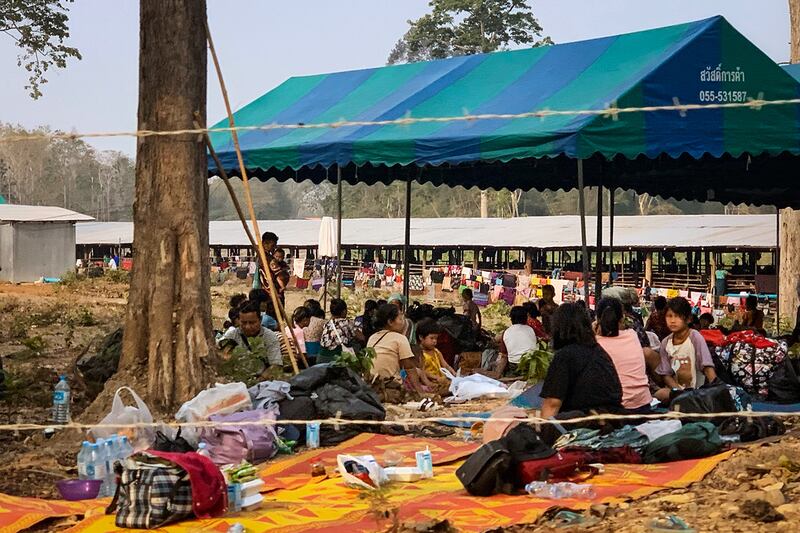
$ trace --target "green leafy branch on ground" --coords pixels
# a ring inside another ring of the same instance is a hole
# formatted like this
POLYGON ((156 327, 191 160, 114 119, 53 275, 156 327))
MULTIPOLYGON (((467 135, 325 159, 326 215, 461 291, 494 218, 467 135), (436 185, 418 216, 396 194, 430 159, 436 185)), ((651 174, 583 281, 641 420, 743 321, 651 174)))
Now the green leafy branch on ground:
POLYGON ((529 351, 522 355, 518 367, 518 373, 529 382, 539 382, 544 380, 554 355, 548 344, 543 341, 539 341, 539 345, 537 349, 529 351))

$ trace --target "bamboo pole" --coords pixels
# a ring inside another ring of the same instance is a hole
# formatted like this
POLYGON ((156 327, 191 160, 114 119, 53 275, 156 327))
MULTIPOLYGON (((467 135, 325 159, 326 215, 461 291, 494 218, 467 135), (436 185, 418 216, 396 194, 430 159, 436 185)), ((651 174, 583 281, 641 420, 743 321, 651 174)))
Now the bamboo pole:
MULTIPOLYGON (((257 236, 261 235, 254 209, 249 183, 236 129, 231 129, 231 135, 240 169, 247 204, 254 232, 257 236)), ((210 51, 217 75, 227 114, 230 128, 234 128, 234 118, 228 95, 208 24, 207 20, 204 20, 205 31, 210 51)), ((256 243, 257 250, 263 266, 270 297, 276 310, 280 308, 280 302, 277 297, 276 288, 262 240, 258 239, 256 243)), ((287 347, 293 370, 295 374, 300 373, 294 351, 294 347, 287 341, 287 347)), ((281 313, 277 312, 277 318, 280 328, 284 333, 283 337, 286 338, 285 332, 287 325, 281 313)))

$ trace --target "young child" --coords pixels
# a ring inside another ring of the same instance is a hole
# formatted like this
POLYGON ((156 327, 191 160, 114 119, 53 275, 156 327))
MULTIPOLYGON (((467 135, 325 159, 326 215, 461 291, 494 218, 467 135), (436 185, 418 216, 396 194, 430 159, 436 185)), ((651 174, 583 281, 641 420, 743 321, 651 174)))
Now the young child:
POLYGON ((547 283, 547 285, 542 286, 542 296, 538 303, 539 310, 541 315, 541 321, 545 330, 549 335, 551 331, 550 324, 550 319, 555 310, 559 307, 555 300, 555 287, 547 283))
POLYGON ((449 382, 446 377, 442 374, 441 369, 443 368, 455 375, 455 371, 444 359, 443 355, 437 348, 438 337, 441 330, 437 323, 433 319, 427 318, 419 322, 416 329, 417 341, 422 353, 422 367, 428 378, 438 382, 445 381, 449 382))
POLYGON ((473 324, 473 328, 476 332, 480 331, 482 324, 482 318, 480 310, 477 305, 473 300, 473 290, 467 288, 462 291, 461 295, 463 302, 463 314, 467 316, 473 324))
POLYGON ((656 397, 663 401, 669 398, 670 389, 698 388, 707 382, 714 382, 717 377, 711 355, 704 339, 698 331, 690 328, 692 320, 692 310, 691 305, 685 298, 677 297, 668 301, 666 311, 666 322, 671 333, 662 342, 660 352, 661 362, 656 371, 659 375, 663 376, 667 389, 662 389, 656 393, 656 397))

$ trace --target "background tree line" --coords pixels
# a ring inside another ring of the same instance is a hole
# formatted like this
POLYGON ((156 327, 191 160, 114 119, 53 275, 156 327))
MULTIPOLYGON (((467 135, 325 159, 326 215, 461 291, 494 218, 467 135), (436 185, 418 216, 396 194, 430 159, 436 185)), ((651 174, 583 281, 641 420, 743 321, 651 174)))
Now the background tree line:
MULTIPOLYGON (((0 193, 9 203, 59 206, 92 216, 99 220, 131 220, 134 192, 134 160, 120 151, 99 151, 82 140, 62 139, 37 139, 0 143, 0 193)), ((47 126, 31 130, 16 126, 0 124, 0 137, 52 132, 47 126)))

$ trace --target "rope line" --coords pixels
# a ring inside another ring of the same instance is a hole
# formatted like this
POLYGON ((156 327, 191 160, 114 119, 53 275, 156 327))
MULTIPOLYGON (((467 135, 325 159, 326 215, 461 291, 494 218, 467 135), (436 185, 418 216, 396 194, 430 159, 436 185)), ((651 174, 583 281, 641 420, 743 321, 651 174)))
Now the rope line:
POLYGON ((795 105, 800 104, 800 98, 791 99, 767 100, 758 98, 742 102, 699 104, 681 104, 676 98, 673 105, 617 108, 614 104, 602 109, 562 110, 552 110, 548 109, 514 114, 466 114, 459 116, 433 117, 413 117, 407 114, 404 118, 372 121, 351 121, 344 119, 334 122, 281 124, 277 123, 254 126, 243 126, 170 130, 166 131, 150 130, 100 132, 63 132, 41 133, 0 137, 0 143, 8 143, 29 140, 76 140, 82 138, 117 137, 158 137, 256 131, 315 129, 335 129, 345 127, 387 126, 398 125, 405 126, 421 123, 436 123, 465 122, 483 120, 504 120, 534 118, 543 119, 556 116, 603 116, 616 121, 621 114, 667 111, 677 111, 682 118, 690 111, 721 109, 752 109, 757 111, 769 106, 795 105))
POLYGON ((602 421, 681 419, 708 419, 739 416, 749 418, 778 417, 786 418, 800 416, 800 411, 787 412, 783 411, 763 412, 741 411, 714 413, 686 413, 672 411, 667 413, 639 414, 597 414, 563 420, 549 419, 533 416, 525 418, 487 418, 475 416, 449 416, 410 418, 391 420, 357 420, 337 418, 330 418, 311 420, 269 420, 230 422, 208 421, 180 422, 160 422, 129 424, 97 424, 79 423, 57 424, 21 423, 11 424, 0 424, 0 431, 22 431, 52 429, 75 429, 80 430, 103 429, 140 429, 170 427, 175 428, 197 428, 238 426, 273 426, 277 425, 318 423, 322 425, 343 426, 354 425, 395 426, 418 425, 441 422, 501 422, 505 423, 522 422, 535 424, 572 425, 585 422, 602 421))

